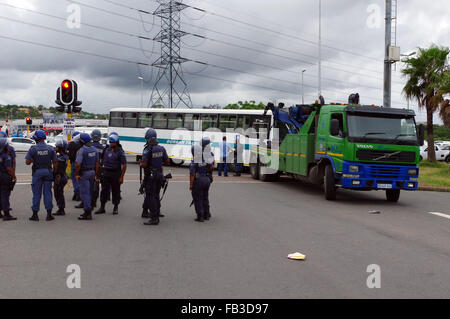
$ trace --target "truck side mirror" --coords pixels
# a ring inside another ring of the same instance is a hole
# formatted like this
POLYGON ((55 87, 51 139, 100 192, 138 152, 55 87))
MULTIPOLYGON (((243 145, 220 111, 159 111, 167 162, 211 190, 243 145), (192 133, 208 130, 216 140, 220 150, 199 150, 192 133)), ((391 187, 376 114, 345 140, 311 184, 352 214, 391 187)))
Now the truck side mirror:
POLYGON ((425 128, 423 124, 420 124, 418 128, 418 137, 419 145, 422 146, 424 145, 425 133, 425 128))
POLYGON ((337 119, 333 119, 331 120, 330 129, 330 134, 333 136, 338 136, 339 134, 339 120, 337 119))

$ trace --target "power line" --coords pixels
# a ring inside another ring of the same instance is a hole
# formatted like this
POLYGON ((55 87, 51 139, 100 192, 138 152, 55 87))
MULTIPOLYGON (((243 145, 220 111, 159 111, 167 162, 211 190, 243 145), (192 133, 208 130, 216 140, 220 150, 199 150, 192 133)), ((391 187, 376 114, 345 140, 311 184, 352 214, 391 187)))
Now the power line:
MULTIPOLYGON (((266 43, 259 42, 254 40, 241 37, 227 33, 214 30, 202 27, 192 24, 188 23, 184 23, 184 25, 192 26, 192 27, 233 38, 263 46, 266 48, 268 47, 266 43)), ((224 44, 238 47, 243 48, 257 52, 272 55, 283 58, 305 63, 313 64, 312 62, 275 54, 264 51, 259 51, 254 49, 250 47, 246 47, 238 46, 233 43, 230 43, 225 41, 221 44, 224 44)), ((287 49, 274 47, 269 47, 269 48, 302 56, 314 59, 318 59, 314 56, 287 49)), ((128 6, 114 1, 108 0, 102 0, 120 7, 135 11, 142 12, 142 10, 138 8, 128 6)), ((340 62, 326 61, 329 63, 355 68, 355 65, 340 62)), ((376 73, 380 73, 378 70, 361 67, 359 69, 364 69, 368 71, 376 73)), ((337 48, 332 49, 345 52, 347 51, 337 48)), ((214 39, 203 37, 209 40, 219 42, 214 39)), ((147 12, 144 14, 153 15, 151 12, 147 12)), ((70 0, 66 0, 80 4, 79 2, 70 0)), ((271 31, 275 33, 279 33, 277 31, 273 30, 271 31)), ((87 7, 93 8, 91 5, 87 7)), ((371 58, 374 60, 378 61, 377 59, 371 58)), ((345 70, 338 69, 340 70, 345 72, 345 70)), ((100 11, 102 9, 96 8, 100 11)), ((316 46, 318 44, 313 42, 316 46)))
MULTIPOLYGON (((0 16, 1 19, 7 20, 53 31, 66 34, 73 36, 101 42, 134 50, 138 50, 142 51, 145 57, 149 58, 145 53, 157 54, 152 50, 146 50, 141 46, 139 48, 101 39, 96 38, 62 30, 48 27, 41 25, 5 17, 0 16)), ((229 59, 241 62, 260 66, 294 74, 297 74, 297 72, 292 71, 246 60, 213 53, 192 48, 186 48, 189 50, 203 53, 215 56, 229 59)), ((236 72, 246 73, 251 75, 258 76, 279 81, 298 85, 296 82, 270 77, 263 75, 242 71, 227 67, 205 63, 208 65, 213 67, 236 72)), ((84 23, 86 25, 92 27, 133 37, 138 38, 140 44, 140 40, 149 40, 153 41, 154 40, 147 37, 139 36, 116 30, 84 23)), ((382 90, 379 88, 359 83, 357 84, 329 78, 324 78, 324 80, 353 85, 376 90, 382 90)), ((28 11, 63 20, 66 19, 55 16, 31 10, 28 11)), ((312 88, 315 86, 308 85, 304 85, 312 88)), ((310 77, 316 78, 316 76, 308 75, 310 77)), ((189 61, 193 61, 190 58, 189 61)), ((395 93, 402 94, 397 92, 395 93)))

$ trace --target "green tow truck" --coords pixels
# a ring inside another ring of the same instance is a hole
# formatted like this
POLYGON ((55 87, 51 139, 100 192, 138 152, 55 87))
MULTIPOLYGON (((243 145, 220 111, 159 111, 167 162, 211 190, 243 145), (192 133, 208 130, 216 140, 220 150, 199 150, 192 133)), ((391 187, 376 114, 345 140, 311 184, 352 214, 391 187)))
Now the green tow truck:
POLYGON ((418 190, 418 183, 420 154, 419 147, 423 145, 424 135, 423 125, 416 127, 414 110, 377 107, 354 104, 326 104, 322 102, 311 105, 298 105, 285 109, 283 104, 276 107, 270 103, 266 106, 266 113, 271 110, 273 118, 273 126, 271 130, 277 129, 278 135, 271 132, 272 137, 251 147, 250 172, 253 178, 265 181, 275 181, 281 174, 291 175, 297 179, 323 185, 326 200, 335 200, 337 189, 341 188, 361 191, 376 190, 384 190, 388 201, 398 202, 401 190, 410 191, 418 190))

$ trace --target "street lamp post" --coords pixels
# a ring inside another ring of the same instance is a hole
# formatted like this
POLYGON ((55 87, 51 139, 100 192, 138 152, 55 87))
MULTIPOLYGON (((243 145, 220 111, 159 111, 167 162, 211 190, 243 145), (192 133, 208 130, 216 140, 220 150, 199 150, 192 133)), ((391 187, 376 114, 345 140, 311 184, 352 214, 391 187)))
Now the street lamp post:
POLYGON ((302 72, 302 84, 301 82, 302 88, 302 104, 304 104, 304 73, 306 70, 307 69, 303 69, 302 72))
POLYGON ((144 81, 143 77, 138 77, 138 78, 141 82, 141 106, 143 109, 143 103, 144 97, 143 99, 144 91, 144 81))

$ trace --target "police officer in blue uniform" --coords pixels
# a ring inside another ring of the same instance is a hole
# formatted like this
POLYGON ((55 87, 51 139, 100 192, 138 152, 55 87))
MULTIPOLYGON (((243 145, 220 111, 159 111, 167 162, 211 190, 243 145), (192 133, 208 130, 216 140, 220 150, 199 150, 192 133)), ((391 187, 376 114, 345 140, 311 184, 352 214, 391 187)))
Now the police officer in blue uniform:
MULTIPOLYGON (((97 178, 94 182, 91 199, 92 197, 91 206, 92 209, 96 207, 97 205, 97 200, 99 196, 100 192, 100 183, 102 179, 102 171, 100 166, 99 169, 97 173, 97 178)), ((92 146, 96 148, 98 152, 99 156, 99 160, 101 159, 104 149, 104 147, 100 142, 102 135, 101 131, 97 129, 96 129, 91 132, 92 144, 92 146)), ((80 208, 80 209, 84 208, 84 205, 82 201, 81 201, 79 205, 75 206, 75 208, 80 208)))
POLYGON ((33 203, 32 207, 33 214, 30 220, 33 221, 39 221, 38 215, 42 193, 44 196, 44 204, 47 211, 47 216, 46 221, 50 221, 54 219, 52 215, 53 204, 52 201, 52 184, 55 168, 56 170, 56 153, 53 147, 45 143, 46 135, 44 131, 40 130, 35 132, 33 137, 38 144, 32 146, 25 157, 27 166, 33 164, 32 169, 32 181, 33 203))
MULTIPOLYGON (((211 142, 209 137, 204 137, 201 142, 202 146, 203 153, 204 159, 206 163, 211 165, 211 167, 209 171, 208 169, 207 176, 209 177, 211 185, 213 183, 213 179, 214 159, 215 155, 214 154, 211 150, 211 142)), ((204 219, 208 221, 211 217, 210 207, 209 200, 209 196, 208 194, 208 199, 205 203, 204 210, 204 219)))
POLYGON ((112 134, 109 138, 109 146, 104 151, 101 160, 101 166, 103 173, 103 179, 100 199, 101 201, 101 206, 95 214, 105 214, 105 206, 111 191, 112 195, 112 202, 114 206, 113 213, 114 215, 118 214, 118 206, 120 202, 120 185, 123 184, 125 174, 127 166, 125 153, 122 148, 118 146, 119 142, 119 136, 112 134))
POLYGON ((208 174, 212 173, 213 165, 206 162, 205 157, 203 153, 203 149, 201 145, 192 145, 191 151, 193 156, 193 160, 190 166, 190 188, 189 188, 192 193, 193 198, 197 217, 194 221, 200 222, 204 222, 206 216, 209 220, 208 212, 209 208, 209 191, 211 180, 208 174))
POLYGON ((65 216, 65 205, 64 188, 68 182, 68 178, 66 172, 67 167, 69 159, 68 155, 66 154, 67 150, 67 142, 63 140, 57 140, 55 147, 57 155, 57 165, 55 174, 54 179, 54 194, 56 202, 58 207, 58 211, 52 215, 57 216, 65 216))
POLYGON ((8 150, 8 144, 6 138, 0 138, 0 218, 3 218, 4 221, 10 221, 18 219, 10 215, 10 196, 13 186, 16 181, 15 171, 13 165, 13 160, 11 155, 8 150), (5 213, 2 216, 2 210, 5 213))
POLYGON ((73 201, 81 201, 79 186, 77 180, 76 182, 75 173, 75 163, 78 150, 82 147, 82 146, 79 140, 80 136, 80 132, 76 131, 75 131, 72 136, 72 141, 69 142, 67 151, 71 165, 71 178, 74 190, 74 194, 72 198, 73 201))
MULTIPOLYGON (((13 166, 15 172, 16 166, 16 155, 14 147, 10 145, 7 142, 7 150, 13 161, 13 166)), ((5 132, 1 131, 0 132, 0 138, 7 138, 7 134, 5 132)))
POLYGON ((91 142, 92 140, 90 135, 86 133, 82 133, 80 136, 80 142, 82 145, 77 154, 75 164, 75 175, 80 187, 80 194, 84 207, 84 213, 77 219, 82 220, 92 220, 92 202, 91 193, 93 189, 94 182, 97 178, 96 175, 99 167, 98 152, 91 142))
POLYGON ((146 207, 148 207, 150 211, 150 221, 143 224, 146 225, 159 225, 160 205, 160 198, 159 196, 164 177, 162 163, 169 164, 169 159, 166 151, 164 147, 158 145, 157 134, 154 129, 151 128, 147 130, 145 137, 147 143, 143 151, 143 156, 140 165, 144 170, 145 176, 144 180, 146 184, 145 188, 146 194, 145 200, 147 201, 146 207))

